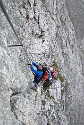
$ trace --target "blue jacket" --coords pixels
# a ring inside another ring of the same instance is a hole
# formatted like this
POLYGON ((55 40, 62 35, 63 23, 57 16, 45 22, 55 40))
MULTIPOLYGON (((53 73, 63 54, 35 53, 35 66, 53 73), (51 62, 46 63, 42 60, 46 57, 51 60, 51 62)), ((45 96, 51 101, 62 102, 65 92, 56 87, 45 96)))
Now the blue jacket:
POLYGON ((32 66, 30 66, 31 71, 37 76, 37 80, 40 80, 41 76, 42 78, 43 72, 41 69, 38 69, 39 65, 34 62, 32 62, 32 66), (37 69, 34 68, 35 66, 36 68, 37 69))

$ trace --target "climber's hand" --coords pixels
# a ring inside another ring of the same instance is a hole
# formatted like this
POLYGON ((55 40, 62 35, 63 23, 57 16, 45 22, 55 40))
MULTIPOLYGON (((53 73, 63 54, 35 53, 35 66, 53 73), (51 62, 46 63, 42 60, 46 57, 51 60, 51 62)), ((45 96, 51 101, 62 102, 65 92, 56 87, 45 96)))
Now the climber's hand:
POLYGON ((32 66, 32 62, 31 62, 26 65, 32 66))

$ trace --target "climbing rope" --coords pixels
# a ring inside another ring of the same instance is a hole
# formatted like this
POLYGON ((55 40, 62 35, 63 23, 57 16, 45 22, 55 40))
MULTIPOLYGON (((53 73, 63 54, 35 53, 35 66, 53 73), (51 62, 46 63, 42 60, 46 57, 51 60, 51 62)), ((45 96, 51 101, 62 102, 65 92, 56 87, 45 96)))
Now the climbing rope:
POLYGON ((18 36, 15 30, 11 21, 9 17, 3 4, 2 0, 0 0, 0 5, 2 10, 8 21, 12 29, 15 34, 15 35, 20 43, 20 45, 19 44, 17 45, 11 45, 7 47, 17 46, 23 46, 23 45, 18 37, 18 36))

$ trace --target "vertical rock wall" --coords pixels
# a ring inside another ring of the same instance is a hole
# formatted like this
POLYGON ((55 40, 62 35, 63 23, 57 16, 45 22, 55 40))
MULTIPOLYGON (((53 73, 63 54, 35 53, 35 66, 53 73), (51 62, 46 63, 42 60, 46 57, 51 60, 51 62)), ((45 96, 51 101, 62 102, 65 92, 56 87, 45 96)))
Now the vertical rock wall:
POLYGON ((10 1, 6 0, 3 3, 14 27, 17 34, 20 39, 19 42, 4 14, 0 8, 0 32, 1 30, 0 39, 0 58, 1 62, 0 71, 1 77, 0 81, 1 87, 0 93, 1 93, 1 100, 0 107, 1 105, 0 119, 1 125, 47 125, 78 125, 83 124, 83 118, 84 114, 83 110, 83 93, 84 89, 83 84, 82 67, 80 59, 79 50, 76 39, 73 25, 70 21, 65 5, 64 0, 54 0, 50 1, 46 0, 19 0, 15 1, 11 0, 10 1), (39 63, 39 62, 43 63, 45 62, 49 66, 55 62, 55 66, 58 65, 58 70, 60 71, 60 75, 62 75, 64 80, 61 81, 59 76, 53 83, 50 88, 45 91, 43 90, 42 85, 39 85, 39 89, 37 93, 30 89, 32 85, 33 76, 27 64, 31 62, 32 60, 39 63), (22 42, 23 46, 14 46, 16 45, 20 45, 22 42), (12 47, 7 47, 10 45, 12 47))

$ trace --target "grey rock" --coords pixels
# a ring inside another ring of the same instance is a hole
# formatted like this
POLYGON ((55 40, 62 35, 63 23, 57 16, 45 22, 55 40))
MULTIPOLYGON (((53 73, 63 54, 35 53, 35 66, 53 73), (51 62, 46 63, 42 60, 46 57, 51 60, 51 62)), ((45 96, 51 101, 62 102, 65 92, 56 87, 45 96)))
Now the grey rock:
MULTIPOLYGON (((80 54, 80 49, 83 53, 83 37, 80 47, 78 42, 81 34, 84 32, 80 32, 76 37, 75 31, 77 27, 73 22, 70 15, 71 13, 67 8, 70 1, 65 2, 64 0, 57 0, 47 1, 49 0, 44 1, 42 0, 38 1, 30 0, 32 1, 22 0, 13 1, 3 0, 3 4, 7 12, 17 34, 20 40, 18 40, 9 23, 2 10, 0 8, 0 33, 1 31, 0 40, 0 125, 83 125, 84 123, 83 119, 84 115, 84 88, 83 67, 82 69, 83 64, 83 60, 81 60, 82 54, 80 54), (56 67, 57 73, 57 79, 53 81, 51 85, 44 90, 42 83, 39 84, 38 91, 36 92, 30 89, 33 85, 33 75, 28 65, 26 65, 32 61, 48 64, 47 65, 48 67, 52 65, 56 67), (21 42, 24 46, 14 46, 20 44, 21 42), (10 45, 15 45, 13 46, 7 47, 10 45)), ((80 13, 77 11, 78 15, 80 13)), ((81 26, 82 28, 82 23, 81 26)))

